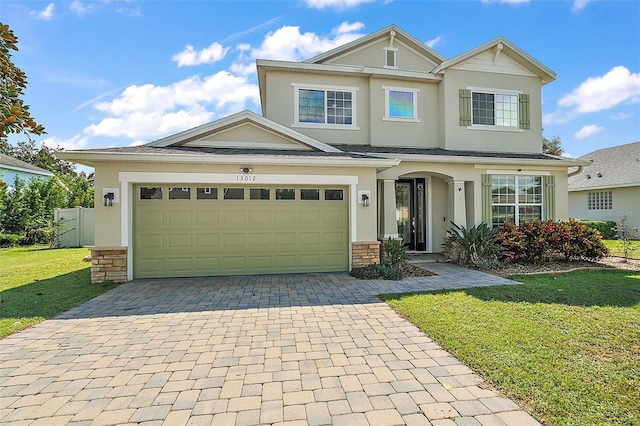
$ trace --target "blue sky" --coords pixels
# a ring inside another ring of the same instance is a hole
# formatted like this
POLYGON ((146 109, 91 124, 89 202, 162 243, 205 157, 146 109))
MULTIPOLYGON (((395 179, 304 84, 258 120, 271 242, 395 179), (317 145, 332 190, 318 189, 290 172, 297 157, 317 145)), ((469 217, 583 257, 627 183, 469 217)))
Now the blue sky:
POLYGON ((25 99, 37 121, 45 126, 48 134, 34 139, 39 143, 73 149, 137 145, 246 109, 260 113, 255 59, 303 60, 394 23, 449 59, 501 35, 556 72, 557 80, 543 87, 544 136, 559 136, 566 153, 575 158, 600 148, 640 141, 640 1, 550 1, 522 0, 416 1, 392 0, 189 1, 84 0, 64 1, 0 1, 0 21, 10 26, 18 37, 19 50, 12 59, 30 78, 25 99))

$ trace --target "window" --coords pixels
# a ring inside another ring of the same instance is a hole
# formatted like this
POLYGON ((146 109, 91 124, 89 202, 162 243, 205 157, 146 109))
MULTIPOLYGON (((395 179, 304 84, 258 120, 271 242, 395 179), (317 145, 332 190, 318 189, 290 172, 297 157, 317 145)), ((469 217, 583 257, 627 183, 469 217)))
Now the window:
POLYGON ((251 188, 250 191, 250 199, 253 200, 269 200, 270 198, 270 190, 267 188, 251 188))
POLYGON ((484 93, 480 92, 472 92, 472 109, 473 125, 491 125, 517 128, 519 123, 518 118, 518 95, 514 94, 484 93))
POLYGON ((386 108, 384 120, 390 120, 409 121, 420 122, 417 118, 417 97, 419 90, 417 89, 412 89, 389 87, 383 86, 385 93, 385 102, 386 108))
POLYGON ((224 194, 223 196, 224 200, 244 200, 244 188, 224 188, 223 192, 224 194))
POLYGON ((192 197, 190 197, 191 192, 190 188, 186 187, 169 187, 169 199, 172 200, 188 200, 192 197))
POLYGON ((542 178, 538 176, 521 176, 495 175, 491 177, 491 203, 492 223, 493 227, 497 227, 506 222, 513 222, 517 224, 533 219, 542 219, 543 200, 542 187, 542 178))
POLYGON ((205 187, 204 188, 198 187, 196 193, 196 198, 199 200, 216 200, 218 197, 218 190, 217 188, 205 187))
POLYGON ((588 193, 588 210, 609 210, 613 208, 612 197, 612 191, 602 191, 600 192, 592 192, 588 193))
POLYGON ((162 187, 140 187, 140 200, 160 200, 163 198, 163 194, 162 187))
POLYGON ((384 50, 385 59, 385 63, 384 67, 387 68, 397 69, 397 53, 398 49, 396 48, 385 47, 384 50))
POLYGON ((325 192, 325 200, 329 200, 336 201, 334 200, 342 201, 344 197, 344 193, 342 189, 326 189, 325 192))
POLYGON ((295 121, 294 125, 307 127, 324 126, 339 128, 357 129, 355 126, 355 93, 357 89, 353 88, 336 87, 332 88, 325 88, 318 86, 308 85, 303 87, 294 85, 295 99, 295 121))
POLYGON ((295 200, 295 190, 293 189, 276 189, 275 196, 276 194, 276 200, 295 200))
POLYGON ((301 189, 301 200, 318 200, 320 199, 319 195, 320 191, 319 189, 301 189))

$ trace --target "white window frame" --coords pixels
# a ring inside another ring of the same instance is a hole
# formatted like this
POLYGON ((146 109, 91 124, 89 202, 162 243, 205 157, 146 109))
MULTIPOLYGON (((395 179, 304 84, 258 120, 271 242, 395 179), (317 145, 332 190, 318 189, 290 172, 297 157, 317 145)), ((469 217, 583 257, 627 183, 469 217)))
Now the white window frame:
POLYGON ((519 128, 520 108, 518 95, 525 93, 520 90, 503 89, 468 86, 465 88, 471 91, 471 120, 472 124, 466 129, 475 130, 501 131, 521 133, 525 131, 519 128), (518 107, 517 113, 518 125, 514 126, 485 125, 481 124, 473 124, 473 93, 484 93, 496 95, 514 95, 518 96, 517 108, 518 107))
POLYGON ((397 62, 397 54, 398 50, 397 48, 387 47, 383 47, 384 55, 384 65, 383 67, 387 69, 398 69, 397 62), (388 58, 388 54, 389 52, 393 52, 393 65, 390 65, 387 60, 388 58))
POLYGON ((393 86, 381 86, 385 93, 385 99, 384 108, 385 108, 383 120, 388 121, 413 122, 420 122, 420 119, 418 117, 418 95, 420 91, 419 89, 393 86), (414 114, 413 118, 409 118, 390 116, 389 113, 389 92, 391 91, 408 92, 413 93, 413 108, 414 114))
POLYGON ((311 84, 293 83, 291 85, 294 90, 294 121, 291 127, 304 128, 340 129, 343 130, 359 130, 357 123, 357 93, 360 89, 357 87, 341 86, 332 86, 311 84), (351 92, 352 96, 352 124, 348 125, 342 124, 334 124, 326 123, 326 101, 325 104, 325 123, 316 123, 300 122, 299 113, 300 102, 299 101, 299 90, 317 90, 326 92, 328 91, 351 92))
MULTIPOLYGON (((539 206, 541 211, 540 220, 545 220, 545 188, 543 174, 534 173, 530 174, 518 173, 519 174, 503 173, 493 173, 491 177, 514 177, 515 193, 514 203, 493 203, 492 198, 490 207, 493 211, 493 206, 514 206, 514 223, 519 226, 520 222, 520 213, 519 208, 522 206, 539 206), (518 178, 540 178, 541 183, 540 186, 541 190, 540 199, 540 203, 520 203, 518 190, 519 186, 518 178)), ((493 227, 493 212, 492 214, 491 224, 493 227)), ((493 182, 492 184, 491 191, 493 197, 493 182)))

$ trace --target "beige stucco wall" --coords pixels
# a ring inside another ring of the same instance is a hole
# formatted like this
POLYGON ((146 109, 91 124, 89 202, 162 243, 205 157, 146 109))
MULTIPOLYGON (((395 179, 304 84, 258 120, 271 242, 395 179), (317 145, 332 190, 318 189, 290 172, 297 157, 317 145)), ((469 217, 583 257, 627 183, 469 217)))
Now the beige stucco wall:
MULTIPOLYGON (((246 163, 223 165, 152 163, 95 163, 95 221, 96 225, 95 234, 95 246, 128 246, 130 242, 122 240, 122 219, 123 215, 127 216, 131 212, 123 211, 123 202, 118 203, 111 207, 103 207, 102 188, 119 188, 121 196, 124 190, 119 179, 119 172, 152 172, 160 176, 167 173, 209 173, 238 175, 239 167, 251 167, 254 171, 250 174, 258 176, 274 174, 291 176, 290 184, 297 185, 297 177, 304 175, 341 175, 358 176, 357 190, 371 190, 371 205, 367 208, 358 203, 355 212, 357 241, 375 241, 377 237, 377 212, 375 207, 377 202, 376 179, 376 172, 374 168, 317 167, 309 166, 300 167, 288 166, 275 166, 252 165, 249 159, 246 163)), ((255 187, 259 183, 235 183, 229 185, 236 186, 243 185, 255 187)), ((154 179, 148 181, 136 183, 154 184, 154 179)), ((130 198, 128 205, 130 210, 132 204, 130 198)), ((179 178, 173 183, 180 184, 179 178)), ((129 189, 129 197, 134 196, 129 189)), ((201 183, 216 183, 209 181, 201 183)))
POLYGON ((505 152, 540 153, 542 149, 541 85, 540 78, 533 77, 462 70, 448 69, 443 80, 439 87, 440 113, 441 120, 440 136, 446 149, 475 150, 505 152), (464 89, 468 87, 476 87, 490 89, 516 90, 530 95, 530 115, 531 129, 522 131, 518 130, 512 131, 484 130, 469 129, 465 126, 459 126, 459 89, 464 89))
POLYGON ((616 221, 619 225, 622 218, 626 218, 626 225, 632 227, 640 228, 640 187, 635 187, 574 191, 569 192, 568 196, 569 202, 569 216, 573 218, 585 220, 595 220, 616 221), (613 209, 609 210, 588 210, 588 193, 593 192, 608 191, 612 190, 613 205, 613 209))

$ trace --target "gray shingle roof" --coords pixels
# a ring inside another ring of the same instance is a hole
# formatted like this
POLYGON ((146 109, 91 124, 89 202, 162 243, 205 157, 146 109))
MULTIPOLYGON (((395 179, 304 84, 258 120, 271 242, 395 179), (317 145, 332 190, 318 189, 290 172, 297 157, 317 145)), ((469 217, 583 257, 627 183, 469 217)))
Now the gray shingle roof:
POLYGON ((4 154, 0 154, 0 167, 14 170, 17 169, 21 169, 30 171, 35 174, 50 176, 53 174, 46 170, 25 162, 10 156, 4 154))
POLYGON ((568 183, 569 190, 587 189, 591 188, 625 186, 640 186, 640 142, 633 143, 606 148, 595 151, 580 157, 579 160, 584 160, 592 162, 589 166, 584 167, 583 171, 579 174, 569 178, 568 183))

